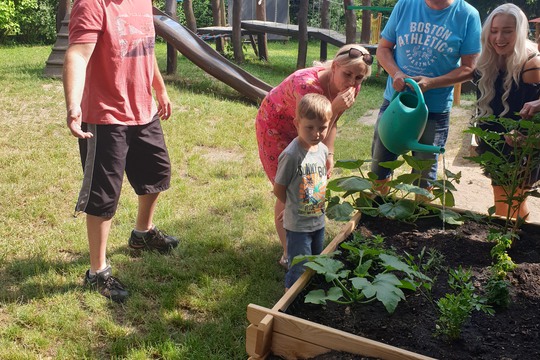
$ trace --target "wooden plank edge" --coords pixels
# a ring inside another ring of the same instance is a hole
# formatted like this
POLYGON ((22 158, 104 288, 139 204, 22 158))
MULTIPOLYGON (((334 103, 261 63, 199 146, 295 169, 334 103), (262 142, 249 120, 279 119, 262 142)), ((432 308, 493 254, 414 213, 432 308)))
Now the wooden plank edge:
POLYGON ((371 357, 375 357, 386 360, 433 360, 433 358, 369 339, 299 318, 277 311, 265 308, 251 303, 248 307, 248 319, 253 324, 261 320, 268 315, 273 315, 273 339, 271 349, 273 353, 287 352, 288 347, 281 349, 279 344, 280 334, 312 345, 305 344, 306 347, 315 346, 371 357))
MULTIPOLYGON (((278 301, 272 308, 273 310, 280 311, 285 311, 288 307, 305 287, 314 274, 314 270, 308 269, 301 276, 278 301)), ((327 254, 333 252, 341 242, 343 242, 355 229, 361 217, 361 213, 357 212, 342 228, 338 234, 326 247, 322 252, 322 254, 327 254)))

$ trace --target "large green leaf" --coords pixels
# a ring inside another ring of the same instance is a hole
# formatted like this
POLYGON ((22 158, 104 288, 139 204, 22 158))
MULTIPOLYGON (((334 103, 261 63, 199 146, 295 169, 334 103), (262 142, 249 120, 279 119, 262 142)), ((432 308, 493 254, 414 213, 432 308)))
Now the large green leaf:
POLYGON ((376 275, 372 283, 365 278, 352 278, 351 283, 356 289, 361 290, 362 294, 368 299, 375 298, 383 304, 389 313, 393 313, 400 300, 404 300, 405 296, 402 290, 397 286, 401 286, 401 282, 394 274, 386 273, 382 273, 376 275))
POLYGON ((439 217, 445 222, 449 224, 457 225, 461 225, 464 223, 463 218, 463 216, 454 211, 447 209, 443 209, 445 210, 440 212, 439 217))
POLYGON ((327 207, 326 212, 327 217, 334 220, 339 221, 348 221, 351 219, 351 215, 354 211, 353 207, 349 202, 344 202, 340 204, 334 204, 327 207))
POLYGON ((421 174, 417 173, 408 173, 406 174, 402 174, 396 177, 394 180, 397 183, 413 184, 414 182, 419 180, 421 178, 421 174))
POLYGON ((396 184, 395 187, 397 189, 405 192, 410 193, 421 195, 426 197, 430 199, 433 199, 434 197, 429 191, 425 189, 415 185, 407 184, 396 184))
POLYGON ((414 169, 420 171, 422 171, 430 169, 431 167, 435 162, 435 160, 425 160, 419 159, 413 156, 404 154, 402 156, 408 165, 412 167, 414 169))
POLYGON ((304 302, 306 303, 310 303, 322 305, 325 305, 327 300, 332 301, 337 301, 344 296, 341 288, 337 287, 331 287, 326 294, 323 289, 319 289, 310 291, 306 296, 304 302))
POLYGON ((406 201, 402 200, 395 203, 386 203, 381 205, 378 209, 379 213, 385 217, 392 219, 403 220, 408 219, 413 216, 416 206, 413 201, 406 201))
POLYGON ((380 162, 379 165, 385 168, 387 168, 393 170, 397 169, 398 168, 404 164, 404 161, 402 160, 396 160, 394 161, 380 162))
POLYGON ((409 276, 415 277, 427 281, 432 281, 429 277, 415 270, 409 265, 401 260, 397 257, 393 255, 385 254, 384 253, 379 255, 379 259, 380 258, 384 267, 389 270, 394 270, 401 271, 405 273, 409 276))
POLYGON ((304 264, 304 266, 312 269, 319 274, 324 275, 327 282, 342 278, 346 278, 350 272, 350 270, 341 270, 345 265, 341 262, 332 258, 324 257, 320 257, 312 261, 308 262, 304 264))
POLYGON ((372 188, 372 184, 369 180, 356 176, 345 178, 337 180, 338 187, 344 191, 353 192, 358 192, 370 189, 372 188))
POLYGON ((361 167, 365 162, 364 160, 337 160, 334 165, 335 168, 353 169, 357 169, 361 167))

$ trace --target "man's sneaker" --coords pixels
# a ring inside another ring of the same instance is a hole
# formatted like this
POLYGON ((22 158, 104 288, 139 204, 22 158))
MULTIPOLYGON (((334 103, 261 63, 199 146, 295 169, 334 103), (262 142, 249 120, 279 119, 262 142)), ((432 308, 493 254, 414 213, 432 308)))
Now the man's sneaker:
POLYGON ((144 250, 151 251, 155 250, 161 253, 167 253, 178 246, 179 242, 177 238, 168 235, 163 232, 156 227, 148 231, 143 237, 138 237, 133 230, 128 242, 130 248, 137 250, 144 250))
POLYGON ((86 273, 85 278, 85 284, 91 287, 96 289, 100 294, 116 302, 120 303, 124 302, 127 298, 129 294, 124 285, 116 278, 111 275, 112 271, 111 267, 107 266, 104 270, 97 272, 95 276, 91 277, 90 278, 89 269, 86 273))

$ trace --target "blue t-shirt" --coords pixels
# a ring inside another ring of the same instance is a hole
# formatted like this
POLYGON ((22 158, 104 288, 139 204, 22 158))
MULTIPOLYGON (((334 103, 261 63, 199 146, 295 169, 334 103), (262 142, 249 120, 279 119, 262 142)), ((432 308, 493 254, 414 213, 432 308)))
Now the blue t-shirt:
MULTIPOLYGON (((481 23, 478 11, 464 0, 456 0, 444 10, 435 10, 428 7, 424 0, 400 0, 395 6, 387 23, 381 34, 383 38, 395 44, 394 58, 399 68, 406 74, 410 76, 419 76, 436 77, 446 74, 460 66, 460 59, 462 55, 470 55, 479 53, 481 49, 480 37, 481 29, 481 23)), ((439 113, 444 113, 450 110, 453 98, 453 86, 429 90, 424 93, 425 101, 430 112, 439 113)), ((394 92, 392 85, 393 80, 389 75, 384 96, 386 100, 391 100, 394 92)))

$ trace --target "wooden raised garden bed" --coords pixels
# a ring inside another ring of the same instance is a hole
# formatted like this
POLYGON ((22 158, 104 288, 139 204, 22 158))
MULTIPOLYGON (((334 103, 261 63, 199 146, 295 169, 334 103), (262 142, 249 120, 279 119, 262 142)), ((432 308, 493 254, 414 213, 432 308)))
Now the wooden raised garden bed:
MULTIPOLYGON (((537 311, 540 298, 540 223, 528 223, 523 225, 519 238, 509 253, 519 266, 506 278, 511 285, 510 307, 497 310, 495 316, 481 315, 474 316, 463 330, 463 335, 459 341, 450 342, 433 336, 435 325, 433 303, 425 304, 418 301, 423 296, 410 296, 402 309, 391 317, 380 313, 373 308, 351 306, 349 310, 328 304, 323 308, 307 315, 315 305, 309 304, 304 307, 303 298, 315 282, 321 281, 319 276, 309 269, 271 309, 252 304, 248 305, 247 316, 250 323, 246 332, 246 350, 251 360, 280 357, 286 359, 307 359, 316 357, 338 359, 337 353, 354 356, 389 360, 446 358, 465 359, 491 359, 495 358, 522 359, 540 358, 540 344, 539 340, 540 316, 537 311), (348 311, 354 311, 357 316, 340 316, 348 311), (356 328, 361 336, 349 332, 356 328), (340 327, 352 319, 355 323, 340 327), (377 341, 362 336, 370 336, 377 341)), ((406 248, 419 250, 424 246, 442 251, 445 266, 452 270, 462 265, 474 270, 476 281, 482 290, 489 270, 491 245, 486 235, 490 228, 498 223, 499 218, 488 223, 471 220, 444 230, 431 228, 429 223, 419 221, 414 224, 390 226, 382 219, 366 218, 361 221, 359 213, 345 225, 322 253, 331 253, 357 229, 383 235, 388 245, 398 247, 403 243, 407 244, 406 248)), ((439 299, 447 293, 442 280, 441 286, 433 287, 433 299, 439 299)), ((464 210, 452 208, 453 211, 464 214, 464 210)))
MULTIPOLYGON (((339 351, 382 359, 394 360, 413 359, 432 359, 432 358, 338 330, 283 313, 307 284, 313 275, 313 271, 308 270, 271 309, 252 304, 248 305, 247 316, 250 323, 246 332, 246 350, 251 359, 265 359, 270 353, 288 359, 303 359, 317 356, 332 351, 339 351)), ((357 213, 349 222, 345 224, 340 232, 324 250, 323 254, 333 252, 355 229, 360 219, 361 214, 357 213)))

